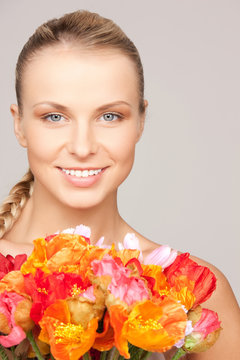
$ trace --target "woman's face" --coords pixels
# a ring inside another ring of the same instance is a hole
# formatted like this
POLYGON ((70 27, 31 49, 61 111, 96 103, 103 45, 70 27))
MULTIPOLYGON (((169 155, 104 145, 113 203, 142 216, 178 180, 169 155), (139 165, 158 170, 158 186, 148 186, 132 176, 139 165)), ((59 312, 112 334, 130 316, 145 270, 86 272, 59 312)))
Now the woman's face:
POLYGON ((23 111, 20 118, 16 104, 11 106, 11 110, 15 120, 15 129, 16 135, 21 145, 27 148, 30 167, 35 177, 35 186, 34 191, 47 199, 53 198, 68 206, 76 208, 86 208, 94 206, 110 196, 116 196, 117 188, 128 175, 133 165, 135 146, 143 131, 144 115, 139 113, 139 106, 138 83, 134 65, 128 57, 116 51, 98 51, 90 52, 83 49, 59 46, 44 49, 28 64, 24 74, 22 86, 22 97, 23 111))

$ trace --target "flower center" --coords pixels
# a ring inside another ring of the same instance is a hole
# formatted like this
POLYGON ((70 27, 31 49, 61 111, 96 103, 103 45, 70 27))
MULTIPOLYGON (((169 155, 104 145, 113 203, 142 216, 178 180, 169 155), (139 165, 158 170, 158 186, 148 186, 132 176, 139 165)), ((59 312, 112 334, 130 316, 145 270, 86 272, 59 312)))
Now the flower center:
POLYGON ((77 284, 74 284, 71 290, 71 296, 73 297, 80 294, 81 292, 82 294, 82 289, 80 286, 79 288, 77 284))
POLYGON ((163 328, 163 327, 159 321, 153 318, 143 319, 141 315, 140 315, 133 319, 131 319, 131 323, 130 321, 129 326, 136 329, 140 329, 148 331, 149 330, 159 330, 163 328))
POLYGON ((47 292, 46 288, 37 288, 37 290, 39 293, 43 293, 47 295, 48 295, 48 290, 47 292))
POLYGON ((77 342, 81 342, 82 336, 82 335, 84 332, 82 325, 77 325, 69 323, 66 324, 62 323, 61 323, 57 326, 56 327, 54 332, 54 336, 56 340, 56 344, 61 343, 66 343, 70 342, 74 340, 75 344, 77 342))

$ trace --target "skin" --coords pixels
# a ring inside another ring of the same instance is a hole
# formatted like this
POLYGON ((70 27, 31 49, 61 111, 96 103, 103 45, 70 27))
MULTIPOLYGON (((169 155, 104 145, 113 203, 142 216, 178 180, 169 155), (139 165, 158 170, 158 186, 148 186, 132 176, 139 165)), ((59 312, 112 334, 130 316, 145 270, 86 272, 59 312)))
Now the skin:
MULTIPOLYGON (((21 116, 17 105, 11 105, 11 111, 14 118, 16 136, 20 144, 27 149, 30 166, 35 177, 33 193, 15 224, 0 243, 0 252, 15 255, 21 252, 31 253, 32 248, 32 239, 69 227, 74 227, 80 223, 90 226, 92 231, 91 239, 93 244, 104 234, 106 243, 120 242, 127 232, 135 232, 140 241, 144 256, 158 246, 142 236, 128 225, 120 216, 117 205, 117 189, 131 171, 134 159, 135 147, 143 131, 145 115, 139 113, 138 83, 134 66, 130 59, 115 50, 90 53, 82 49, 64 45, 43 49, 28 65, 24 74, 22 92, 23 107, 21 116), (99 181, 88 187, 77 187, 67 181, 59 168, 105 168, 99 181), (60 122, 54 122, 48 113, 61 114, 60 122), (113 121, 106 121, 106 113, 119 114, 121 118, 115 116, 113 121)), ((208 352, 197 355, 188 355, 188 359, 194 360, 221 359, 236 360, 238 351, 237 346, 240 333, 240 315, 239 308, 228 281, 218 269, 200 259, 192 258, 200 264, 209 267, 215 274, 218 279, 218 288, 210 299, 203 306, 217 311, 222 322, 223 331, 218 342, 208 352)), ((166 359, 171 359, 172 352, 167 352, 166 359)))

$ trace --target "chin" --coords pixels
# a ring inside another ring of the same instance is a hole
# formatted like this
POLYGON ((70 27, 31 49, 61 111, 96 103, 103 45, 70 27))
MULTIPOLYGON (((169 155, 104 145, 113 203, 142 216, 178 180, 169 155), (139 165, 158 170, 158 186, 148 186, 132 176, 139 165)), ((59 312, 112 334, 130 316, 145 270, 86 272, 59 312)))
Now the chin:
POLYGON ((80 194, 68 194, 68 198, 64 197, 59 198, 59 200, 63 205, 64 206, 77 210, 86 210, 99 206, 107 201, 112 197, 116 197, 116 192, 114 192, 110 194, 101 194, 101 192, 100 191, 91 193, 87 191, 84 194, 84 192, 80 194))

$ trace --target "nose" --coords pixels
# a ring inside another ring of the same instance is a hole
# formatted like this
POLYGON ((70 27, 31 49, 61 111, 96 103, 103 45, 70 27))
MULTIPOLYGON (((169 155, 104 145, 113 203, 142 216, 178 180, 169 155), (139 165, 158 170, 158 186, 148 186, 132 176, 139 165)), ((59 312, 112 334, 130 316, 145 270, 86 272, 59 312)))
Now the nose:
POLYGON ((68 143, 68 150, 71 154, 75 155, 79 158, 83 158, 82 159, 86 158, 91 155, 96 153, 98 148, 96 136, 92 125, 85 121, 78 121, 80 122, 76 122, 73 127, 72 125, 70 137, 68 143))

